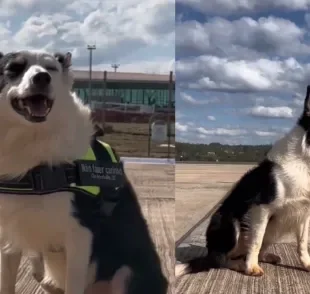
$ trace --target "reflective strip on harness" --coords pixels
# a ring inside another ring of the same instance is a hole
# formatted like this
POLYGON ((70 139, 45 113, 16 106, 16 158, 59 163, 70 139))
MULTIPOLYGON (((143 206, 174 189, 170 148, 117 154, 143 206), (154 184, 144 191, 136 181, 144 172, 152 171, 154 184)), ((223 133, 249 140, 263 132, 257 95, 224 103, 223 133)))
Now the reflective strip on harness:
POLYGON ((29 191, 29 192, 33 190, 30 188, 17 188, 13 187, 15 188, 1 187, 1 190, 5 190, 9 191, 13 190, 18 191, 29 191))
POLYGON ((112 160, 112 162, 116 163, 118 162, 110 145, 103 142, 99 140, 97 140, 108 152, 112 160))

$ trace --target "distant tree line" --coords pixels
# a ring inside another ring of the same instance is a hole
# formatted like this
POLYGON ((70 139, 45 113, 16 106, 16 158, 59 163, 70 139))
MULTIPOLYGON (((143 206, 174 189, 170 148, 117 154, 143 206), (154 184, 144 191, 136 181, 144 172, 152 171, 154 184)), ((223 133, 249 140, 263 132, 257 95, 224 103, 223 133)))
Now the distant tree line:
POLYGON ((272 145, 225 145, 218 143, 202 144, 198 144, 184 143, 176 142, 176 161, 193 161, 216 162, 258 162, 262 160, 270 149, 272 145))

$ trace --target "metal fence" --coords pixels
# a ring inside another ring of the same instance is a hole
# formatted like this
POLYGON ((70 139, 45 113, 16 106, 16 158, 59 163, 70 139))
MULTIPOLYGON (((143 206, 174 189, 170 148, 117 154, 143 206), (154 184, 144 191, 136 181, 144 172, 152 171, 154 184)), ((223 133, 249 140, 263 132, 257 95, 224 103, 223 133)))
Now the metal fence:
POLYGON ((169 95, 167 103, 161 106, 156 105, 148 105, 144 103, 124 103, 110 95, 105 95, 107 92, 107 76, 105 73, 103 92, 103 96, 96 96, 96 99, 87 99, 92 109, 93 120, 104 129, 104 136, 102 139, 114 147, 120 156, 131 157, 146 157, 171 158, 175 158, 175 104, 174 89, 175 85, 172 72, 171 71, 166 84, 169 95), (157 133, 155 137, 155 130, 157 133))

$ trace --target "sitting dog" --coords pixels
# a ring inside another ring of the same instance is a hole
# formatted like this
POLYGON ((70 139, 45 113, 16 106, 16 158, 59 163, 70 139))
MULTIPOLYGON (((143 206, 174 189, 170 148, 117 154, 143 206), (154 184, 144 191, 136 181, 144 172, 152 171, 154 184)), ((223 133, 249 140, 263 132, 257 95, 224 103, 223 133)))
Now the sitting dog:
POLYGON ((223 267, 240 271, 252 276, 263 276, 263 270, 259 265, 259 261, 274 263, 280 262, 280 257, 266 252, 268 247, 277 241, 285 234, 294 232, 297 238, 299 258, 304 268, 310 271, 310 257, 308 251, 308 237, 310 214, 310 87, 308 85, 303 112, 296 125, 288 134, 274 144, 264 160, 256 167, 245 174, 231 190, 226 198, 211 218, 209 225, 206 232, 206 237, 208 253, 206 257, 194 259, 185 264, 176 265, 176 276, 203 271, 213 268, 219 268, 223 267))
POLYGON ((0 134, 2 138, 0 148, 0 225, 1 269, 0 294, 14 294, 17 272, 22 253, 31 256, 33 275, 41 284, 43 289, 53 293, 81 294, 95 282, 111 282, 113 294, 119 293, 136 294, 146 293, 163 294, 167 292, 167 282, 162 272, 160 262, 136 197, 135 192, 124 173, 122 183, 118 182, 120 170, 117 157, 113 149, 93 136, 93 127, 90 117, 90 109, 81 102, 71 91, 73 80, 70 68, 71 62, 71 54, 51 54, 33 51, 19 51, 0 56, 0 134), (118 281, 128 281, 127 284, 117 287, 118 281))

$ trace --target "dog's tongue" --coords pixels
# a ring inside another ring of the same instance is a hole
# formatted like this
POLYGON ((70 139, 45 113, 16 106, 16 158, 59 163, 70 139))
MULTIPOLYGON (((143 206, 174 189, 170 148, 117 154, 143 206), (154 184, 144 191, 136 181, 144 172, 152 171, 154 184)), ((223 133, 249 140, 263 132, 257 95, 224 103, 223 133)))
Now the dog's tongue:
POLYGON ((25 107, 31 116, 42 117, 46 116, 47 112, 48 112, 47 101, 44 99, 27 99, 24 103, 25 107))

